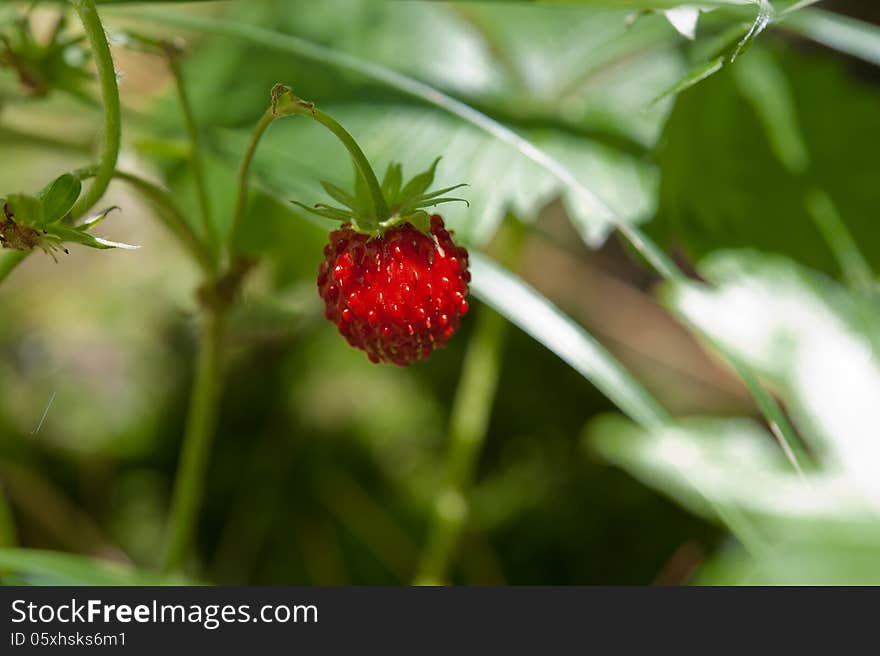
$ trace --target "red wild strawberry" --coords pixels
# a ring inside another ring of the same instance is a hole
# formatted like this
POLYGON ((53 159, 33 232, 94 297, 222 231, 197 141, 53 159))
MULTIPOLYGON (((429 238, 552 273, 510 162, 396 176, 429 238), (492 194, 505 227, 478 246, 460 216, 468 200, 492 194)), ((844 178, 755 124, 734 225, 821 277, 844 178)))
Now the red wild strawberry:
POLYGON ((340 229, 331 232, 318 273, 317 286, 326 307, 325 314, 352 346, 364 350, 372 362, 389 362, 402 366, 428 358, 435 349, 446 344, 467 311, 470 276, 467 251, 456 244, 439 215, 429 216, 424 208, 459 199, 442 196, 460 185, 428 193, 437 163, 436 159, 429 169, 403 185, 400 165, 391 163, 380 187, 371 170, 358 169, 353 196, 329 183, 322 183, 327 193, 347 207, 343 209, 320 204, 310 207, 295 203, 309 211, 344 223, 340 229))
POLYGON ((372 362, 388 361, 401 366, 429 357, 435 348, 444 346, 458 327, 461 318, 468 310, 468 254, 464 248, 455 245, 439 214, 430 218, 430 238, 408 223, 395 226, 376 238, 357 232, 348 224, 330 234, 330 243, 324 248, 325 259, 319 267, 318 288, 326 306, 325 316, 335 323, 351 345, 364 350, 372 362))

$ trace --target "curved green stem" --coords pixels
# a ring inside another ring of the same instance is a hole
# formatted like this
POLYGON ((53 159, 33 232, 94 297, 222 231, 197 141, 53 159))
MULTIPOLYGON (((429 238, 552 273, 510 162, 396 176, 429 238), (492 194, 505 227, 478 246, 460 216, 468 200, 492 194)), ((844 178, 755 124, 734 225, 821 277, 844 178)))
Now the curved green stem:
POLYGON ((230 258, 238 252, 238 235, 242 226, 247 206, 248 194, 248 182, 251 164, 258 145, 267 128, 277 116, 272 106, 262 116, 256 125, 242 159, 237 178, 237 193, 231 229, 229 235, 229 250, 230 258))
POLYGON ((217 263, 209 249, 193 230, 191 226, 165 190, 158 186, 138 176, 120 171, 115 171, 114 176, 130 185, 155 207, 162 222, 177 238, 185 249, 190 253, 200 266, 204 273, 211 275, 217 273, 217 263))
POLYGON ((368 160, 354 138, 336 121, 310 103, 295 96, 289 87, 278 83, 272 90, 272 103, 257 123, 241 162, 238 177, 238 191, 231 230, 229 252, 231 257, 236 254, 239 232, 244 219, 247 203, 248 181, 251 164, 258 145, 265 131, 274 120, 283 116, 298 115, 310 117, 326 127, 338 138, 348 151, 359 174, 367 187, 372 203, 375 222, 383 221, 391 216, 378 180, 368 160))
MULTIPOLYGON (((206 246, 192 228, 167 192, 157 185, 145 179, 130 173, 114 170, 113 177, 123 181, 140 193, 142 197, 151 203, 157 211, 157 216, 166 228, 174 234, 183 246, 193 257, 205 273, 210 276, 217 273, 217 263, 206 246)), ((82 168, 72 173, 79 179, 83 180, 94 177, 97 173, 98 166, 82 168)))
POLYGON ((189 553, 194 538, 199 510, 203 499, 206 473, 212 439, 215 432, 223 377, 222 354, 225 330, 225 311, 217 308, 204 310, 199 343, 197 368, 192 389, 185 436, 173 493, 163 568, 167 573, 181 569, 189 553))
POLYGON ((200 134, 196 122, 195 117, 185 84, 179 57, 174 54, 169 54, 167 58, 170 70, 174 79, 177 92, 190 142, 190 160, 200 208, 205 240, 213 252, 218 242, 214 224, 204 170, 203 152, 200 134))
POLYGON ((375 220, 380 222, 390 217, 390 212, 383 194, 377 177, 365 155, 353 137, 336 120, 310 104, 309 108, 299 113, 311 117, 330 130, 342 143, 348 151, 369 192, 372 201, 375 220))
POLYGON ((74 7, 82 23, 93 52, 98 74, 104 111, 104 148, 94 181, 87 191, 77 202, 71 212, 74 218, 82 216, 103 196, 113 176, 119 152, 121 139, 121 110, 115 69, 104 29, 97 11, 94 0, 71 0, 74 7))

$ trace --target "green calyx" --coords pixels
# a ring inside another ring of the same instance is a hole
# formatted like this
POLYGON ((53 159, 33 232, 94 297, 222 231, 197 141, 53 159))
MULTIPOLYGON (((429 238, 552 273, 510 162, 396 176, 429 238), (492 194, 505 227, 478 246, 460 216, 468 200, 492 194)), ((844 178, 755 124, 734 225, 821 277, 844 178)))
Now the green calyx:
POLYGON ((464 199, 445 195, 467 185, 463 183, 433 191, 428 191, 434 179, 436 168, 441 158, 437 157, 429 168, 404 183, 401 163, 393 162, 388 166, 380 188, 387 210, 383 215, 377 215, 362 175, 356 170, 354 192, 350 193, 327 181, 321 181, 324 190, 343 207, 338 207, 320 203, 310 206, 296 201, 292 202, 309 212, 325 218, 351 224, 355 230, 376 236, 391 227, 404 223, 409 223, 426 234, 430 231, 430 218, 427 208, 450 202, 468 202, 464 199))
POLYGON ((310 213, 333 220, 351 224, 356 231, 377 236, 389 228, 404 223, 409 223, 427 234, 430 230, 429 214, 424 209, 448 202, 468 202, 463 199, 444 195, 465 185, 464 183, 431 192, 427 192, 434 180, 439 157, 435 159, 429 168, 404 183, 401 163, 391 162, 380 184, 368 160, 353 137, 334 119, 320 110, 312 103, 296 97, 289 88, 283 85, 276 85, 272 92, 272 110, 275 115, 302 115, 313 119, 333 133, 348 150, 355 168, 354 191, 350 193, 329 182, 321 181, 324 190, 343 207, 319 203, 309 206, 297 201, 292 202, 310 213))
POLYGON ((54 252, 63 249, 62 243, 77 243, 91 248, 102 249, 119 248, 132 249, 137 247, 110 241, 92 235, 86 232, 101 222, 116 207, 111 207, 75 226, 70 220, 70 211, 81 193, 81 181, 75 176, 68 173, 55 179, 35 196, 24 194, 11 194, 0 200, 0 245, 8 249, 28 251, 38 247, 54 257, 54 252))

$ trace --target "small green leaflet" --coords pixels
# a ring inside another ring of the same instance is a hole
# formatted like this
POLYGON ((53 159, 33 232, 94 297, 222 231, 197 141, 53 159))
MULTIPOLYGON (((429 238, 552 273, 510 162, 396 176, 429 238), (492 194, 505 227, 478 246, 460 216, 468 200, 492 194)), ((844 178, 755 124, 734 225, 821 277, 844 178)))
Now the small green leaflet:
POLYGON ((39 195, 39 199, 42 205, 42 217, 43 225, 48 225, 56 222, 64 218, 73 206, 80 194, 82 185, 80 181, 72 175, 67 173, 53 180, 39 195))

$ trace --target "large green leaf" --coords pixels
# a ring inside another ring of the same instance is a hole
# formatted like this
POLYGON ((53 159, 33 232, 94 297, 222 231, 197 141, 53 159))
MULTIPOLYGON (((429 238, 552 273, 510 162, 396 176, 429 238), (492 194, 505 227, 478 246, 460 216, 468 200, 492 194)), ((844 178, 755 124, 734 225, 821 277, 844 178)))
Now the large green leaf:
MULTIPOLYGON (((257 97, 280 78, 290 82, 299 95, 315 100, 360 127, 356 134, 381 145, 367 155, 382 154, 386 141, 418 158, 403 162, 411 171, 446 151, 450 139, 461 147, 462 158, 447 156, 444 165, 452 182, 467 181, 489 196, 480 215, 486 226, 470 225, 467 230, 482 238, 491 232, 506 202, 516 205, 527 217, 563 190, 581 233, 594 246, 614 223, 644 219, 652 210, 651 167, 643 161, 645 147, 652 145, 670 104, 643 111, 653 96, 677 78, 683 68, 675 45, 680 38, 659 16, 626 30, 626 13, 553 7, 460 5, 408 3, 389 8, 382 3, 344 3, 347 11, 369 11, 372 17, 364 31, 327 33, 323 17, 340 3, 296 3, 301 11, 263 12, 262 20, 273 23, 272 31, 238 21, 199 18, 175 13, 147 14, 153 20, 201 30, 218 37, 204 55, 219 58, 214 74, 203 77, 193 94, 209 122, 220 125, 237 123, 243 111, 226 90, 234 83, 237 99, 246 95, 242 83, 257 97), (422 45, 429 41, 447 44, 439 53, 422 45), (412 138, 416 124, 424 129, 424 136, 412 138), (478 172, 471 181, 460 172, 478 172), (283 31, 288 24, 296 36, 283 31), (448 94, 462 94, 464 102, 448 94), (425 102, 437 110, 424 110, 425 102)), ((323 153, 292 141, 286 145, 285 163, 312 158, 323 153)), ((275 178, 284 175, 289 189, 300 183, 290 166, 275 168, 275 178)))
MULTIPOLYGON (((403 161, 405 175, 427 167, 438 153, 443 156, 437 171, 436 187, 445 187, 465 180, 469 186, 459 192, 471 205, 447 205, 441 210, 446 219, 468 243, 482 244, 490 237, 509 209, 529 222, 551 201, 561 195, 568 211, 587 243, 600 244, 615 223, 604 207, 560 184, 558 180, 527 158, 519 157, 514 148, 435 110, 405 106, 348 105, 326 108, 356 136, 379 171, 391 160, 403 161)), ((294 118, 278 122, 257 155, 253 170, 282 197, 309 203, 329 200, 318 179, 329 177, 342 188, 350 187, 351 168, 345 151, 322 130, 309 121, 294 118)), ((657 178, 651 167, 618 150, 556 130, 536 130, 531 141, 554 155, 634 220, 644 220, 652 214, 657 178)), ((246 133, 225 133, 216 140, 232 163, 247 141, 246 133)))
POLYGON ((814 541, 824 539, 823 532, 833 528, 834 539, 868 539, 880 543, 880 530, 876 525, 876 514, 880 508, 880 497, 871 495, 855 481, 833 474, 815 473, 802 477, 793 472, 766 430, 751 420, 738 419, 694 418, 657 428, 643 428, 621 418, 608 416, 593 422, 588 430, 589 444, 610 461, 625 468, 644 482, 665 492, 694 512, 724 521, 748 543, 755 526, 762 539, 754 541, 759 551, 759 542, 797 538, 814 541))
POLYGON ((880 204, 880 187, 872 182, 880 172, 873 141, 865 138, 880 111, 880 93, 851 79, 838 65, 797 54, 754 49, 730 68, 679 97, 658 150, 661 173, 659 213, 648 230, 670 246, 676 246, 695 259, 720 248, 750 247, 787 255, 811 267, 835 274, 841 270, 805 203, 806 193, 815 182, 830 196, 869 262, 880 259, 880 234, 874 228, 876 209, 880 204))
POLYGON ((674 309, 773 383, 790 409, 795 425, 808 437, 827 470, 841 472, 879 490, 876 473, 880 457, 880 444, 874 427, 880 422, 880 364, 876 349, 877 310, 872 301, 850 296, 831 282, 784 260, 747 253, 718 254, 701 265, 700 271, 716 288, 690 284, 670 289, 668 301, 674 309))
POLYGON ((747 420, 697 418, 655 429, 639 427, 618 417, 605 417, 592 423, 587 434, 589 446, 651 487, 657 488, 694 512, 724 523, 738 540, 739 547, 724 549, 710 559, 696 580, 703 584, 863 584, 878 580, 880 537, 876 519, 880 508, 880 498, 861 487, 856 480, 819 473, 800 478, 790 470, 766 430, 747 420))
POLYGON ((880 510, 880 445, 875 428, 880 422, 877 400, 880 396, 880 309, 873 294, 850 293, 823 276, 780 257, 770 257, 754 252, 721 252, 701 263, 698 272, 713 286, 690 282, 668 286, 665 301, 692 326, 762 376, 779 394, 817 463, 816 467, 797 474, 787 466, 768 429, 742 420, 705 419, 645 428, 615 417, 592 423, 589 442, 607 458, 694 511, 720 519, 730 527, 748 553, 722 555, 709 569, 708 580, 758 582, 854 582, 855 571, 877 571, 880 533, 876 519, 880 510), (814 578, 798 577, 795 570, 780 565, 786 553, 795 553, 814 578), (841 549, 859 552, 859 567, 846 567, 841 549))

